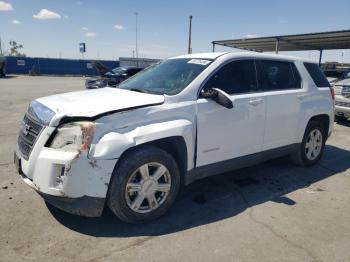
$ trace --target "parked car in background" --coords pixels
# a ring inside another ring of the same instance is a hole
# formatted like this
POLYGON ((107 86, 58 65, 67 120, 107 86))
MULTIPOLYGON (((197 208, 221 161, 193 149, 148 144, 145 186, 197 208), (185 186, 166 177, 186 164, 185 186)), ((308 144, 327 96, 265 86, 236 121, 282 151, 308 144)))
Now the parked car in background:
POLYGON ((326 76, 329 83, 332 83, 336 81, 341 77, 342 73, 342 72, 337 70, 331 69, 327 70, 325 70, 323 71, 325 75, 326 76))
POLYGON ((350 79, 350 70, 346 70, 348 71, 344 71, 341 76, 340 79, 340 80, 345 79, 350 79))
POLYGON ((239 52, 235 53, 207 53, 186 55, 168 59, 151 66, 120 84, 117 88, 106 88, 61 94, 37 99, 31 103, 23 119, 23 124, 19 134, 14 159, 15 164, 24 181, 42 195, 47 202, 70 213, 87 216, 100 216, 106 205, 122 220, 133 224, 158 218, 166 212, 174 202, 181 186, 203 178, 259 163, 272 158, 289 155, 293 162, 301 166, 315 165, 321 158, 326 141, 332 132, 334 117, 334 93, 317 63, 286 56, 239 52))
POLYGON ((142 70, 142 68, 135 67, 131 66, 126 66, 122 67, 119 67, 112 70, 104 73, 98 77, 90 78, 86 79, 85 84, 86 88, 89 89, 93 89, 102 88, 107 86, 111 87, 115 87, 122 82, 130 77, 134 75, 142 70))
POLYGON ((326 75, 328 81, 332 84, 338 81, 345 79, 350 78, 350 70, 336 70, 332 69, 334 70, 324 70, 324 74, 326 75))
POLYGON ((350 118, 350 78, 349 78, 342 80, 335 83, 334 87, 335 95, 335 116, 337 121, 343 121, 349 118, 350 118))

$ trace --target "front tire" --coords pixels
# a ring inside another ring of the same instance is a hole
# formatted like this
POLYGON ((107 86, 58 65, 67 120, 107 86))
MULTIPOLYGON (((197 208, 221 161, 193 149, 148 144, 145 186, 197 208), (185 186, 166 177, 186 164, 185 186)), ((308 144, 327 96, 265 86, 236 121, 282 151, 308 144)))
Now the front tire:
POLYGON ((326 132, 324 126, 320 122, 316 121, 310 121, 305 131, 302 143, 299 145, 295 153, 291 155, 291 158, 294 163, 300 166, 310 166, 314 165, 319 161, 322 156, 324 150, 326 139, 326 132))
POLYGON ((130 151, 123 157, 114 172, 111 180, 107 200, 107 204, 113 213, 124 222, 133 223, 140 223, 155 219, 163 215, 168 210, 175 200, 180 188, 180 173, 176 162, 170 154, 159 148, 152 146, 144 146, 130 151))

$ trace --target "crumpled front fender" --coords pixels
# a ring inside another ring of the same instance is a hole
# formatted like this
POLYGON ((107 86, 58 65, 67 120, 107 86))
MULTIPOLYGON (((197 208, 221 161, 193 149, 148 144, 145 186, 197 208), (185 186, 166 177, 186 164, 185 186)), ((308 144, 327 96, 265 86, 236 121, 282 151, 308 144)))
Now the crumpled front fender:
POLYGON ((182 119, 178 120, 175 120, 157 123, 148 124, 143 126, 131 127, 126 127, 109 132, 102 136, 100 140, 95 144, 91 145, 89 154, 92 159, 117 159, 128 149, 143 144, 165 138, 174 137, 183 137, 186 143, 188 163, 192 163, 190 156, 193 156, 194 152, 194 136, 195 136, 192 123, 189 120, 182 119))

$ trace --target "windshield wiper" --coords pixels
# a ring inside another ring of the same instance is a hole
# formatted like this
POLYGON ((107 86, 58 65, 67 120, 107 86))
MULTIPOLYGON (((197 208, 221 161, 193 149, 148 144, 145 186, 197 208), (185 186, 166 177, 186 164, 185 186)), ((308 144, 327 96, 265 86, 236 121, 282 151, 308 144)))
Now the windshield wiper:
POLYGON ((145 90, 134 88, 132 88, 128 90, 142 93, 149 93, 145 90))

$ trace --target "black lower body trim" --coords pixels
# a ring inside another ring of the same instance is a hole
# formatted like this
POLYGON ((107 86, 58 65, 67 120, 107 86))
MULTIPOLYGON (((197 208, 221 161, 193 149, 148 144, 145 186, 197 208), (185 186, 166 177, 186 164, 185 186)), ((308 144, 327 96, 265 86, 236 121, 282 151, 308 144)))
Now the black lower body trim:
POLYGON ((43 198, 46 202, 52 205, 61 210, 71 214, 89 217, 98 217, 102 214, 104 207, 105 202, 105 198, 99 198, 95 197, 85 196, 78 198, 74 198, 62 197, 54 196, 38 192, 43 198))
POLYGON ((211 164, 205 166, 197 167, 189 171, 185 179, 185 186, 197 180, 214 175, 220 174, 231 171, 246 167, 255 165, 268 160, 271 159, 291 154, 295 152, 299 148, 300 143, 290 145, 253 154, 236 158, 223 161, 211 164))

